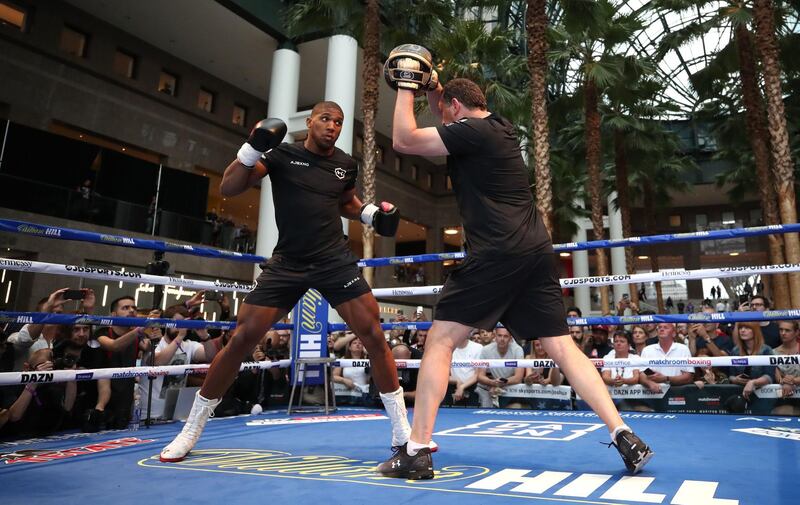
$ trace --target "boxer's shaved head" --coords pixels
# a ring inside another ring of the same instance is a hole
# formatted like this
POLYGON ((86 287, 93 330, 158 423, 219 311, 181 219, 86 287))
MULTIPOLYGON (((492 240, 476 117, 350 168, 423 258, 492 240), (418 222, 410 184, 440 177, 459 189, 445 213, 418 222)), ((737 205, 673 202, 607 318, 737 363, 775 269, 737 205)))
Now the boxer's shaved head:
POLYGON ((335 102, 331 101, 321 101, 314 106, 311 113, 312 116, 318 115, 324 111, 333 109, 339 113, 343 118, 344 114, 343 111, 339 105, 335 102))

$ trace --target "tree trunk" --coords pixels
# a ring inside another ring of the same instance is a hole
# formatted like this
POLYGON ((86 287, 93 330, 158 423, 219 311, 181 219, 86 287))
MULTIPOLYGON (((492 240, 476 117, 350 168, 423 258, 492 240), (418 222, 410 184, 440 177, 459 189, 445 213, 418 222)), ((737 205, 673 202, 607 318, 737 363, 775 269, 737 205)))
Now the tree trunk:
MULTIPOLYGON (((754 15, 756 30, 756 45, 761 55, 767 111, 768 129, 770 136, 774 178, 776 182, 780 214, 783 225, 797 223, 797 214, 795 196, 794 166, 791 158, 781 86, 780 66, 778 56, 778 48, 773 20, 774 10, 772 0, 754 0, 754 15)), ((789 263, 800 263, 800 238, 797 233, 784 234, 786 250, 786 258, 789 263)), ((792 307, 800 307, 800 274, 792 272, 789 276, 790 295, 792 307)))
MULTIPOLYGON (((739 59, 747 131, 754 157, 760 199, 765 225, 780 224, 777 203, 774 198, 774 188, 773 177, 770 169, 769 134, 766 125, 763 102, 759 88, 750 32, 745 24, 738 24, 735 29, 735 37, 739 59)), ((773 304, 777 308, 791 308, 791 302, 786 274, 776 273, 771 276, 773 304)), ((770 263, 782 265, 785 261, 783 251, 783 241, 781 235, 768 235, 770 263)))
MULTIPOLYGON (((362 108, 364 117, 363 126, 363 164, 362 168, 363 196, 363 201, 371 203, 375 201, 376 145, 375 138, 375 119, 378 103, 379 90, 378 83, 378 76, 382 74, 380 70, 379 51, 379 29, 380 25, 378 0, 367 0, 365 8, 363 64, 362 77, 363 85, 362 108)), ((371 226, 363 225, 362 232, 363 258, 373 258, 374 231, 371 226)), ((372 286, 374 268, 364 268, 364 278, 372 286)))
MULTIPOLYGON (((629 197, 629 187, 627 157, 625 147, 625 133, 621 130, 615 130, 614 135, 616 181, 617 201, 621 216, 623 237, 627 238, 632 236, 631 215, 629 197)), ((633 247, 625 247, 626 274, 631 274, 636 273, 633 247)), ((638 305, 638 285, 634 283, 629 285, 630 297, 631 303, 638 305)))
POLYGON ((526 26, 528 49, 528 67, 530 74, 530 88, 532 100, 532 108, 531 112, 532 120, 534 155, 533 157, 537 207, 548 233, 553 237, 553 215, 551 181, 549 158, 549 132, 546 102, 547 51, 548 45, 546 34, 548 23, 546 12, 546 0, 527 0, 526 21, 526 26))
MULTIPOLYGON (((652 185, 647 181, 643 186, 644 200, 644 208, 647 233, 649 235, 655 234, 655 208, 654 193, 652 185)), ((657 312, 661 314, 665 313, 665 308, 663 296, 662 286, 661 282, 655 282, 655 287, 657 303, 657 312)), ((660 270, 657 247, 654 244, 649 247, 649 254, 652 273, 660 270)))
MULTIPOLYGON (((600 116, 598 108, 598 91, 594 82, 587 78, 585 82, 585 124, 586 146, 586 158, 588 177, 588 192, 590 197, 591 213, 591 219, 593 226, 594 240, 604 240, 602 182, 600 165, 601 161, 601 143, 600 116)), ((597 276, 608 276, 608 270, 605 249, 596 249, 597 276)), ((600 295, 601 313, 606 314, 609 310, 609 297, 608 286, 600 286, 600 295)))

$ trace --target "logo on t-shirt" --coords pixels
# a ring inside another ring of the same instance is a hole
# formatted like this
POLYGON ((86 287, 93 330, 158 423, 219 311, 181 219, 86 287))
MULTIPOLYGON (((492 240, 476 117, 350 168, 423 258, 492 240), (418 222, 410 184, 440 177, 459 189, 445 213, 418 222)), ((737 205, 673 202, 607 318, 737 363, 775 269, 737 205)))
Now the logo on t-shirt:
POLYGON ((290 164, 295 165, 306 166, 306 167, 310 166, 308 162, 305 162, 296 160, 292 160, 291 162, 290 160, 290 164))
POLYGON ((338 167, 334 169, 334 174, 335 174, 337 178, 341 180, 345 178, 346 172, 343 168, 339 167, 338 167))

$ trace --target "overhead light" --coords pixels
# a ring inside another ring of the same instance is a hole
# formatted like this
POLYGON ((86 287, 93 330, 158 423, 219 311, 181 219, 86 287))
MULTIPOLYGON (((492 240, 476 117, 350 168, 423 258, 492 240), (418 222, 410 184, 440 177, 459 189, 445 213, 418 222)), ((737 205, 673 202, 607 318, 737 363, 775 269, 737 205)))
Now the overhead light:
POLYGON ((637 256, 637 259, 644 260, 649 259, 649 256, 643 255, 639 255, 641 256, 637 256))
POLYGON ((459 232, 460 231, 456 228, 445 228, 444 233, 446 235, 457 235, 459 232))
POLYGON ((571 253, 569 252, 561 252, 559 255, 559 256, 564 257, 571 257, 571 253))
POLYGON ((732 252, 728 254, 731 256, 737 256, 741 253, 737 252, 732 252))
POLYGON ((125 152, 126 150, 125 146, 124 148, 123 146, 122 151, 125 152))

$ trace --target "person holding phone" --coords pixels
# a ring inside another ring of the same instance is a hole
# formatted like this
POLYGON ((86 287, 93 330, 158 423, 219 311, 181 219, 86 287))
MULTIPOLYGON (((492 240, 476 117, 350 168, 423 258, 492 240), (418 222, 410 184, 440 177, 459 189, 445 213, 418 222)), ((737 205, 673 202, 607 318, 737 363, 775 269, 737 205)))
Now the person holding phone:
MULTIPOLYGON (((498 367, 496 368, 479 368, 477 376, 478 385, 476 391, 482 408, 499 407, 499 396, 503 395, 507 386, 522 383, 525 369, 521 368, 498 367)), ((480 355, 480 360, 489 359, 519 360, 524 358, 524 351, 514 340, 510 332, 505 328, 495 328, 494 333, 494 341, 483 348, 480 355)))
MULTIPOLYGON (((773 349, 766 345, 758 322, 740 322, 735 325, 734 332, 734 339, 735 345, 732 352, 732 356, 774 355, 773 349)), ((729 379, 732 384, 743 386, 742 396, 748 401, 755 389, 770 384, 774 382, 775 366, 734 366, 729 368, 730 375, 729 379)))
MULTIPOLYGON (((658 323, 657 330, 658 342, 645 347, 641 354, 641 358, 660 359, 667 358, 671 359, 680 358, 690 358, 691 354, 688 347, 675 341, 676 330, 674 323, 658 323)), ((664 383, 676 386, 688 384, 693 381, 694 368, 689 366, 683 367, 664 367, 650 366, 652 373, 648 374, 647 368, 640 376, 640 383, 653 393, 660 393, 660 384, 664 383)))

